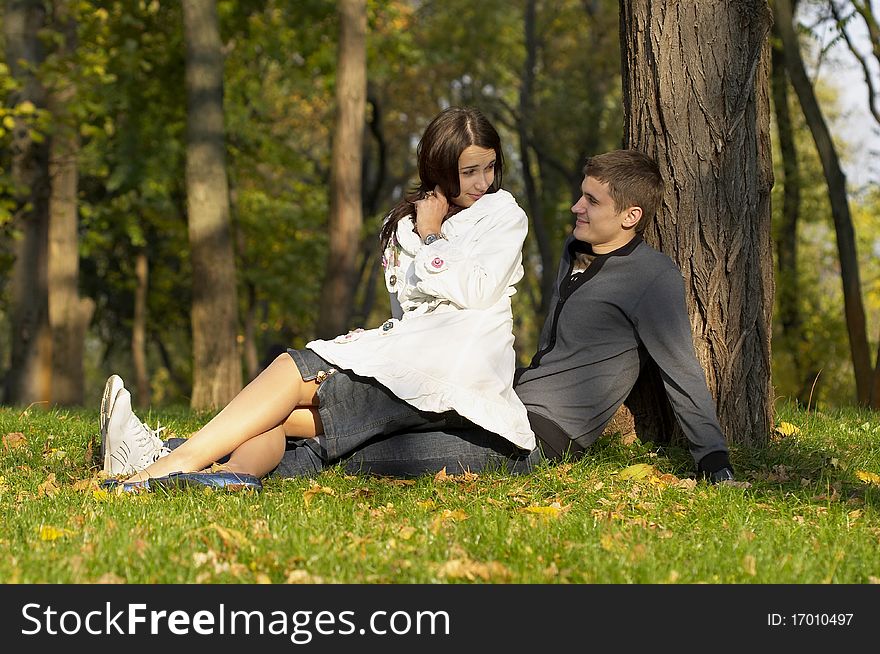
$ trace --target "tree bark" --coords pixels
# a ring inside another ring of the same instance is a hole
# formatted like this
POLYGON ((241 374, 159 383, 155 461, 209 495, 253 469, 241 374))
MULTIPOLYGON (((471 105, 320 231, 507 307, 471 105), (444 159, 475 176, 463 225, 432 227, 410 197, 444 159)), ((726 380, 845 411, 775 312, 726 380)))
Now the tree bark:
MULTIPOLYGON (((12 132, 11 155, 11 176, 16 192, 16 207, 13 218, 15 228, 21 235, 12 247, 15 260, 10 281, 11 368, 6 377, 5 402, 12 404, 49 403, 51 393, 51 330, 49 322, 48 289, 48 254, 50 181, 49 174, 49 142, 31 138, 29 124, 21 117, 17 117, 12 132)), ((3 20, 6 45, 6 61, 13 77, 21 86, 10 95, 12 107, 29 102, 38 110, 46 109, 46 92, 35 72, 46 57, 39 35, 46 22, 46 11, 40 0, 10 0, 6 5, 3 20)))
MULTIPOLYGON (((79 294, 79 268, 78 211, 77 201, 78 173, 77 159, 79 151, 78 125, 68 109, 76 99, 77 89, 72 75, 59 75, 59 80, 48 96, 48 106, 53 118, 54 131, 50 143, 49 173, 51 182, 48 272, 48 294, 49 317, 52 334, 52 372, 51 399, 54 404, 71 406, 83 404, 85 383, 83 365, 85 336, 95 308, 92 298, 81 298, 79 294)), ((56 53, 64 64, 68 65, 76 49, 76 22, 72 15, 70 4, 65 0, 55 0, 53 22, 61 37, 56 53)))
POLYGON ((784 47, 788 72, 820 157, 828 190, 837 243, 843 289, 845 315, 855 376, 858 404, 868 405, 870 401, 873 369, 871 365, 855 238, 847 197, 846 182, 833 141, 805 68, 793 24, 793 17, 790 0, 775 0, 776 23, 784 47))
POLYGON ((346 331, 351 313, 363 216, 362 202, 362 169, 366 95, 366 0, 338 0, 340 27, 337 62, 336 99, 337 104, 332 153, 332 164, 330 188, 329 251, 316 329, 318 338, 329 338, 346 331))
MULTIPOLYGON (((717 404, 719 422, 729 442, 741 445, 759 445, 767 443, 772 417, 770 374, 770 334, 773 293, 770 216, 770 190, 772 186, 768 83, 770 12, 766 0, 705 0, 683 3, 672 0, 620 0, 620 16, 625 125, 624 145, 648 153, 657 160, 667 184, 662 208, 645 235, 648 242, 670 256, 683 273, 697 356, 706 373, 708 386, 717 404)), ((637 409, 637 429, 643 440, 662 440, 669 413, 661 413, 653 398, 666 394, 636 393, 629 400, 637 409)), ((649 385, 656 391, 659 380, 649 385)))
POLYGON ((223 99, 223 62, 216 2, 212 0, 183 0, 183 15, 186 46, 187 139, 186 173, 188 221, 192 268, 193 390, 191 408, 200 409, 222 406, 229 402, 242 387, 242 374, 237 345, 238 311, 234 251, 230 221, 228 183, 225 162, 223 99))

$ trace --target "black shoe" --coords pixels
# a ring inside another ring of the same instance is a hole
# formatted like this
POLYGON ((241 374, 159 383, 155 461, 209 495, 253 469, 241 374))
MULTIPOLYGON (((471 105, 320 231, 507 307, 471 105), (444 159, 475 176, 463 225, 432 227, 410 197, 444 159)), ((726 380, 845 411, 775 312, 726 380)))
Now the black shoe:
POLYGON ((735 480, 732 469, 727 466, 707 475, 707 481, 711 484, 715 484, 733 481, 735 480))

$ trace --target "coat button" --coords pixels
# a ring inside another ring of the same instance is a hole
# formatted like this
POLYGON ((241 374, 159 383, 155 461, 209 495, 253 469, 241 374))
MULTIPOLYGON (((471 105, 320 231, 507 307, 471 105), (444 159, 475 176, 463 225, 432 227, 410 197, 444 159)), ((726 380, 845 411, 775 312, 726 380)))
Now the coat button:
POLYGON ((392 287, 396 285, 397 280, 396 275, 392 274, 389 279, 389 285, 392 286, 392 287))

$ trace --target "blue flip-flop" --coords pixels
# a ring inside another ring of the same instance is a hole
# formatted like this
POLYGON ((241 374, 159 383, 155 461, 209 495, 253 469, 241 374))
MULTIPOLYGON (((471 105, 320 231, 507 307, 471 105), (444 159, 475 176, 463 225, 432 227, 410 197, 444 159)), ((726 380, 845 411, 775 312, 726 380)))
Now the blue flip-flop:
POLYGON ((249 474, 226 471, 218 471, 216 472, 175 472, 165 476, 133 482, 127 482, 123 480, 109 479, 102 482, 101 487, 108 489, 115 489, 121 485, 124 492, 131 492, 150 491, 159 488, 167 489, 172 488, 185 488, 197 486, 215 488, 230 491, 248 490, 255 491, 262 491, 262 484, 259 478, 249 474))

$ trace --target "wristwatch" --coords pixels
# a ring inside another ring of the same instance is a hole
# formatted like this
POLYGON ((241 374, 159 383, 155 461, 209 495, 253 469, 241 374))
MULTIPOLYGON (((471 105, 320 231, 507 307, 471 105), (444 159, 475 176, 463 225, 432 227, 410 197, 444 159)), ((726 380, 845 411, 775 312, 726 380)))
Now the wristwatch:
POLYGON ((436 233, 431 233, 426 236, 423 241, 425 245, 429 245, 437 240, 446 238, 442 234, 436 233))

